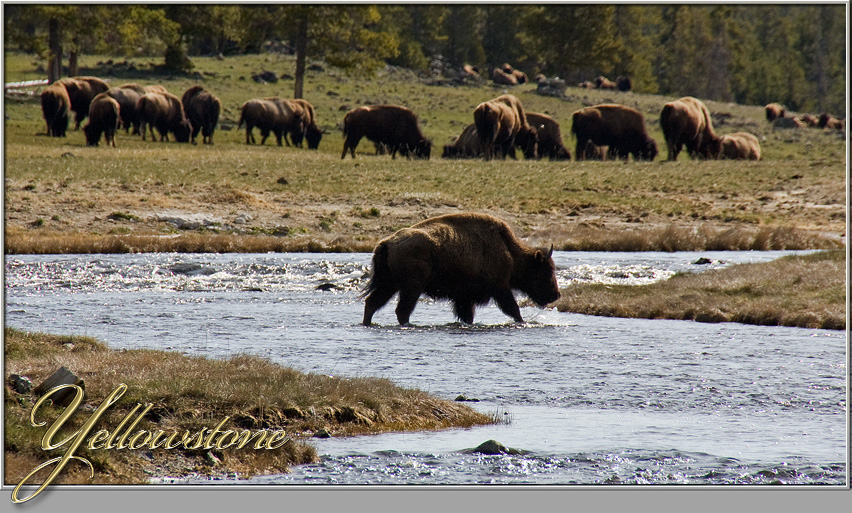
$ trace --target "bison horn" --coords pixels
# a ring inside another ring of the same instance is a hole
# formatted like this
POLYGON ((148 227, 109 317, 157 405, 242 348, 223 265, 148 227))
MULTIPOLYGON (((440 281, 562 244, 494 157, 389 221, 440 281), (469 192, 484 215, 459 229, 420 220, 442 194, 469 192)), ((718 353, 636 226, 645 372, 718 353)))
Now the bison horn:
POLYGON ((548 254, 547 256, 548 256, 549 259, 552 255, 553 251, 554 248, 552 243, 548 254))

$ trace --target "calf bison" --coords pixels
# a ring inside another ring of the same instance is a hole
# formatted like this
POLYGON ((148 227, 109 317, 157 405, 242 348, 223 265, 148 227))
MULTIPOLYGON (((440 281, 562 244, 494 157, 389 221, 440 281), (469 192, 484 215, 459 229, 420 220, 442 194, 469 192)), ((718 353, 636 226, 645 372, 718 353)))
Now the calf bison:
POLYGON ((570 151, 563 145, 561 130, 558 122, 551 117, 541 113, 526 112, 526 118, 530 126, 535 129, 537 138, 537 158, 547 157, 551 160, 570 160, 571 156, 570 151))
POLYGON ((765 112, 767 121, 772 122, 779 118, 783 118, 785 115, 785 108, 781 105, 777 103, 770 103, 765 106, 765 112))
POLYGON ((106 92, 97 95, 91 102, 88 115, 89 119, 87 124, 83 129, 85 136, 87 146, 98 146, 101 134, 103 134, 107 145, 115 148, 115 134, 118 127, 120 111, 120 104, 106 92))
POLYGON ((736 133, 724 135, 715 139, 709 145, 710 154, 715 158, 720 159, 760 160, 761 156, 760 144, 756 136, 750 133, 744 132, 738 132, 736 133))
POLYGON ((589 140, 596 146, 608 146, 610 155, 625 159, 632 153, 635 160, 646 160, 651 161, 657 156, 657 146, 654 140, 647 134, 644 118, 638 110, 622 105, 606 104, 587 107, 574 112, 572 116, 572 132, 577 138, 575 152, 577 160, 582 160, 589 140))
POLYGON ((450 144, 444 146, 443 151, 442 158, 480 158, 483 154, 481 142, 478 135, 474 124, 470 124, 465 127, 460 135, 450 144))
POLYGON ((713 128, 711 116, 704 103, 693 97, 685 97, 666 104, 661 111, 660 123, 668 149, 668 160, 675 162, 684 144, 691 157, 710 158, 708 146, 716 137, 713 128))
POLYGON ((480 104, 474 109, 474 122, 483 150, 483 155, 486 160, 490 160, 498 156, 504 159, 508 156, 516 158, 514 148, 516 144, 521 147, 525 155, 531 157, 535 155, 537 138, 535 129, 528 124, 523 106, 519 99, 512 95, 506 94, 480 104))
POLYGON ((394 159, 398 151, 402 156, 426 159, 430 158, 432 142, 424 136, 418 125, 417 115, 407 108, 394 105, 374 105, 359 107, 351 110, 344 116, 343 127, 344 144, 341 159, 345 158, 348 151, 354 159, 356 148, 361 138, 366 137, 371 141, 386 145, 394 159))
POLYGON ((259 128, 262 138, 260 144, 264 144, 270 133, 274 133, 278 147, 282 146, 285 140, 286 134, 301 130, 302 122, 301 117, 297 116, 290 101, 277 97, 271 97, 263 99, 250 99, 241 106, 241 115, 237 125, 239 129, 244 123, 246 127, 246 144, 252 144, 256 142, 253 132, 254 127, 259 128))
POLYGON ((88 114, 90 104, 94 97, 103 92, 107 91, 109 87, 107 83, 101 79, 96 77, 81 76, 62 79, 57 81, 66 87, 71 104, 71 108, 75 113, 75 130, 80 128, 81 122, 85 119, 88 114))
POLYGON ((67 129, 71 107, 69 96, 65 87, 60 83, 55 83, 44 89, 40 96, 41 104, 43 115, 47 125, 47 135, 50 137, 65 137, 67 129))
POLYGON ((503 312, 519 323, 524 322, 512 291, 519 290, 542 307, 560 298, 555 273, 555 266, 551 256, 552 250, 530 248, 515 237, 509 226, 501 220, 485 214, 463 213, 431 218, 399 231, 380 242, 374 250, 370 279, 361 296, 366 298, 363 325, 371 326, 373 314, 385 305, 395 293, 400 292, 395 316, 400 324, 406 326, 421 294, 437 299, 450 299, 456 318, 465 323, 473 323, 475 307, 487 304, 492 298, 503 312))
POLYGON ((154 138, 154 128, 160 133, 160 141, 169 141, 168 134, 173 133, 176 141, 182 143, 189 141, 191 129, 182 107, 180 99, 169 93, 159 93, 151 92, 143 95, 137 103, 137 108, 140 118, 140 129, 143 141, 146 139, 146 127, 150 127, 151 137, 154 138))
POLYGON ((181 102, 186 116, 191 126, 191 134, 190 139, 192 144, 196 144, 195 140, 200 130, 202 134, 202 140, 203 144, 213 144, 213 134, 217 125, 222 105, 220 99, 205 90, 203 86, 195 85, 187 89, 181 98, 181 102))

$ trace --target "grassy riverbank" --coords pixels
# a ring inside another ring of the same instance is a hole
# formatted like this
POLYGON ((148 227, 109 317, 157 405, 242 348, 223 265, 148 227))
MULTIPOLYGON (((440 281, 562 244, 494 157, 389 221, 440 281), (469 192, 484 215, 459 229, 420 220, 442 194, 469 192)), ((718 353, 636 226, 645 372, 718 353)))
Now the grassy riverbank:
POLYGON ((734 322, 763 325, 776 325, 843 330, 846 326, 846 276, 845 251, 835 250, 800 256, 788 256, 768 263, 742 264, 695 274, 678 274, 667 280, 644 286, 593 285, 577 284, 562 290, 562 296, 555 305, 560 311, 606 316, 655 319, 680 319, 704 322, 734 322))
MULTIPOLYGON (((318 151, 288 147, 245 145, 245 132, 235 129, 241 103, 250 98, 292 95, 292 80, 260 85, 250 79, 252 71, 292 72, 293 58, 277 54, 194 59, 198 76, 157 74, 138 61, 134 73, 106 65, 108 56, 83 56, 81 73, 101 76, 115 83, 162 84, 177 95, 198 81, 222 99, 224 108, 214 146, 154 142, 120 132, 116 148, 84 146, 83 133, 71 130, 66 138, 47 138, 37 95, 5 101, 5 253, 35 253, 165 251, 363 251, 400 228, 432 216, 462 211, 488 212, 508 220, 521 235, 561 249, 610 250, 809 249, 841 247, 845 241, 845 138, 835 131, 775 129, 764 119, 763 107, 707 102, 721 134, 745 130, 760 137, 764 161, 693 161, 684 155, 676 162, 584 162, 447 160, 440 158, 442 148, 472 120, 472 110, 480 102, 509 91, 520 98, 528 110, 547 113, 561 123, 564 143, 573 150, 570 128, 571 112, 588 105, 613 101, 640 109, 664 156, 665 146, 658 120, 661 108, 671 97, 568 87, 564 99, 537 95, 534 83, 507 89, 487 82, 463 86, 435 86, 405 70, 387 69, 374 76, 350 75, 326 66, 311 68, 305 82, 305 97, 315 105, 319 124, 326 132, 318 151), (424 132, 434 143, 431 161, 413 161, 373 155, 372 143, 361 141, 358 158, 341 160, 343 116, 348 109, 371 103, 398 103, 417 111, 424 132)), ((11 53, 7 57, 7 81, 37 78, 35 58, 11 53)))
MULTIPOLYGON (((137 403, 154 405, 137 429, 194 432, 203 427, 210 429, 226 417, 231 417, 223 429, 284 430, 293 439, 278 450, 227 449, 223 450, 90 450, 82 448, 75 453, 89 459, 95 467, 95 479, 90 482, 87 467, 73 462, 58 483, 143 483, 155 476, 238 473, 242 476, 266 473, 284 473, 290 466, 316 461, 316 451, 307 440, 323 430, 332 436, 372 434, 380 432, 430 430, 494 423, 494 419, 459 403, 438 399, 420 391, 399 388, 384 378, 348 378, 302 373, 253 356, 237 356, 221 361, 156 350, 113 350, 93 338, 28 333, 5 328, 5 484, 18 484, 29 471, 58 454, 42 450, 39 445, 46 427, 32 428, 28 419, 36 396, 14 392, 8 385, 9 374, 26 375, 36 386, 62 365, 85 381, 86 398, 80 411, 71 420, 78 427, 120 382, 129 386, 127 391, 95 428, 112 430, 137 403)), ((39 418, 51 423, 61 409, 48 407, 39 418)))

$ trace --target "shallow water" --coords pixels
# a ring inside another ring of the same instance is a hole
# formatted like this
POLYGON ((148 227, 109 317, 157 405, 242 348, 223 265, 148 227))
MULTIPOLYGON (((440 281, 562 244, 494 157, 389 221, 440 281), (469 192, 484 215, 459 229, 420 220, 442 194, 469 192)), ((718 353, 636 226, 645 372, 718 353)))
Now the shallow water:
MULTIPOLYGON (((726 324, 600 318, 524 307, 525 326, 515 325, 493 305, 478 309, 474 326, 456 324, 448 304, 422 299, 412 317, 413 327, 396 326, 393 300, 374 317, 375 327, 360 327, 363 304, 357 297, 370 261, 369 254, 309 254, 219 255, 145 254, 109 255, 7 256, 6 260, 6 323, 17 328, 100 337, 113 347, 166 349, 221 358, 240 352, 260 355, 304 371, 344 377, 377 376, 451 400, 460 394, 481 400, 469 405, 486 413, 498 412, 507 421, 500 425, 446 431, 312 440, 322 457, 320 464, 297 467, 291 475, 255 477, 251 483, 422 484, 529 483, 544 484, 630 483, 635 484, 843 484, 846 480, 846 343, 845 332, 726 324), (492 438, 525 454, 489 456, 460 452, 492 438)), ((669 277, 676 272, 696 272, 740 262, 768 261, 784 252, 667 253, 556 253, 560 287, 576 282, 643 284, 669 277), (714 260, 710 265, 693 264, 700 256, 714 260)), ((217 482, 236 482, 238 475, 217 482)))

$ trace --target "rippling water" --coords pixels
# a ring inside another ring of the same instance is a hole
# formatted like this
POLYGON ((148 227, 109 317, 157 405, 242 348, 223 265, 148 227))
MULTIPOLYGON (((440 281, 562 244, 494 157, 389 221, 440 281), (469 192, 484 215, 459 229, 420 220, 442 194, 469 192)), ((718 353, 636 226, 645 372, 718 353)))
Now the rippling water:
MULTIPOLYGON (((304 371, 347 377, 377 376, 451 400, 460 394, 480 400, 471 406, 506 418, 502 425, 438 432, 395 434, 313 441, 322 457, 321 463, 297 467, 292 474, 253 478, 250 483, 337 484, 466 484, 489 483, 584 484, 611 483, 648 484, 842 484, 846 482, 846 341, 844 332, 744 325, 600 318, 525 307, 521 311, 528 324, 516 326, 494 306, 480 308, 473 326, 456 324, 448 304, 422 299, 412 317, 415 327, 397 327, 392 302, 375 316, 376 327, 359 326, 363 306, 357 297, 371 258, 368 254, 318 255, 294 254, 236 255, 145 254, 141 255, 11 256, 6 258, 6 323, 17 328, 100 337, 114 347, 166 349, 221 358, 239 352, 260 355, 304 371), (524 454, 489 456, 461 452, 492 438, 524 454)), ((678 272, 695 272, 745 261, 768 261, 783 253, 555 253, 560 287, 579 282, 642 284, 664 279, 678 272), (713 261, 698 266, 699 256, 713 261)), ((219 482, 234 482, 238 475, 219 482)))

